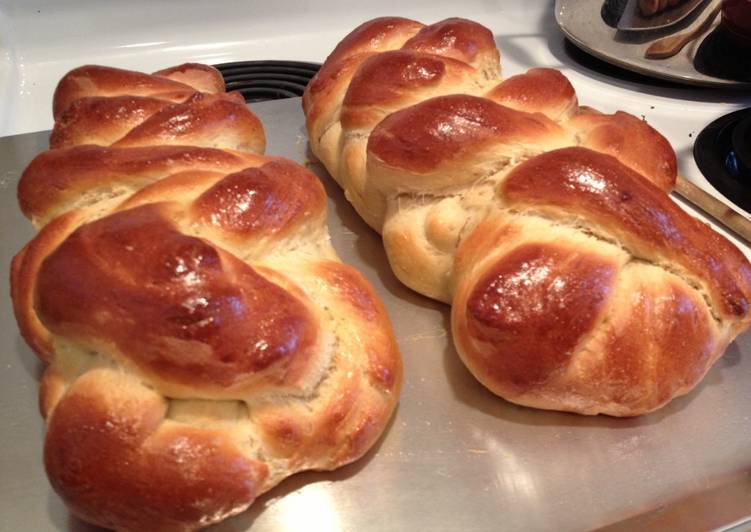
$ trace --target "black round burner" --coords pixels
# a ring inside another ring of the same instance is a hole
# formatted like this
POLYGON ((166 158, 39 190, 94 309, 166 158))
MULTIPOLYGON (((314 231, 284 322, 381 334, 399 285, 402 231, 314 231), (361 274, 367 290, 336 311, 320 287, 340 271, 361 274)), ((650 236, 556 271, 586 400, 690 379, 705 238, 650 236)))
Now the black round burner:
POLYGON ((732 129, 731 142, 736 159, 736 168, 739 174, 751 179, 751 111, 732 129))
POLYGON ((241 93, 247 102, 256 102, 302 96, 307 84, 320 68, 320 64, 294 61, 245 61, 214 65, 221 73, 225 81, 227 91, 237 91, 241 93))
POLYGON ((701 43, 694 57, 694 66, 699 73, 719 78, 742 82, 751 82, 751 62, 749 58, 751 50, 738 42, 721 23, 701 43))
POLYGON ((698 135, 694 145, 694 158, 699 168, 713 187, 745 211, 751 213, 751 108, 747 108, 723 116, 711 123, 698 135))

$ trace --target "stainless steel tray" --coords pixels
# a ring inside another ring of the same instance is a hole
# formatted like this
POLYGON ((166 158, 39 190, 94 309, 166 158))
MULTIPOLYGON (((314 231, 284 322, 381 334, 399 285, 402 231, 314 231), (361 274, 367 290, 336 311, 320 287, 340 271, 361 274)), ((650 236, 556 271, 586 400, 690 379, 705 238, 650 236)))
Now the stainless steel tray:
MULTIPOLYGON (((751 334, 738 339, 695 390, 654 414, 634 419, 595 418, 529 409, 512 405, 486 391, 466 370, 456 355, 449 333, 449 308, 413 293, 399 284, 389 269, 378 236, 361 221, 320 165, 308 164, 323 180, 330 198, 328 219, 334 245, 343 260, 358 267, 372 282, 388 307, 405 361, 405 380, 400 406, 380 443, 360 461, 332 473, 305 473, 291 478, 255 502, 249 511, 215 527, 213 531, 268 530, 416 531, 577 530, 597 528, 653 530, 705 530, 737 524, 751 517, 751 357, 751 334)), ((5 350, 0 367, 0 531, 94 530, 70 516, 47 482, 41 460, 44 427, 37 408, 37 382, 42 366, 19 336, 11 311, 7 281, 10 258, 35 233, 16 207, 16 181, 26 163, 46 146, 47 134, 40 133, 0 139, 0 212, 2 285, 0 333, 5 350)), ((268 130, 269 152, 305 163, 309 159, 299 99, 253 105, 268 130)))

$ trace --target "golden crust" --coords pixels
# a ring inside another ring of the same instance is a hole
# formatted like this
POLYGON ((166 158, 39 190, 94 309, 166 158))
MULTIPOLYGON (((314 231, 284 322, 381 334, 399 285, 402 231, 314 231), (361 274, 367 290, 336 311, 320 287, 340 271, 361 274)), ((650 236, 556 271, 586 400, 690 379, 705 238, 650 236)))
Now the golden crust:
POLYGON ((303 96, 303 106, 305 110, 307 123, 311 141, 317 143, 333 121, 350 80, 359 65, 375 52, 399 48, 424 26, 420 23, 407 19, 395 17, 385 17, 366 22, 351 32, 328 57, 325 63, 309 83, 303 96))
POLYGON ((471 75, 474 70, 465 63, 454 59, 406 50, 396 50, 370 56, 361 63, 351 80, 343 101, 340 119, 342 126, 345 130, 354 131, 361 129, 370 130, 386 116, 394 111, 427 98, 456 91, 457 85, 471 84, 471 75))
POLYGON ((62 80, 55 103, 59 118, 51 143, 59 148, 42 153, 29 164, 19 183, 18 196, 23 210, 42 230, 12 260, 11 283, 14 311, 24 338, 48 365, 40 383, 39 407, 48 424, 44 458, 51 484, 75 514, 91 523, 120 530, 194 530, 245 510, 257 496, 299 470, 335 468, 361 457, 383 432, 397 402, 402 378, 401 359, 385 309, 362 275, 337 261, 326 227, 326 195, 315 175, 289 160, 261 155, 265 143, 261 123, 236 96, 224 94, 220 76, 211 67, 184 65, 149 75, 100 67, 78 68, 62 80), (127 89, 127 83, 135 83, 135 97, 127 89))
POLYGON ((745 318, 751 309, 751 266, 743 254, 728 241, 699 221, 689 216, 655 186, 611 157, 585 148, 566 148, 545 153, 517 166, 507 176, 497 192, 507 206, 521 210, 528 208, 553 215, 557 218, 578 218, 591 231, 604 237, 614 238, 634 255, 682 272, 693 279, 694 284, 703 285, 710 294, 715 313, 722 318, 745 318))
POLYGON ((11 295, 13 303, 14 313, 22 335, 28 344, 44 362, 50 362, 54 355, 50 332, 42 325, 34 309, 34 303, 38 271, 46 257, 72 232, 85 220, 85 211, 72 211, 57 218, 42 229, 31 242, 15 255, 11 265, 11 295))
POLYGON ((53 98, 53 114, 55 121, 59 119, 64 111, 75 101, 90 96, 117 96, 121 95, 144 96, 150 96, 173 101, 182 101, 197 90, 195 87, 163 77, 132 71, 96 65, 86 65, 75 69, 66 74, 57 85, 53 98))
POLYGON ((221 93, 225 92, 225 87, 224 80, 220 72, 214 67, 207 65, 195 63, 187 63, 170 67, 153 73, 153 75, 170 79, 188 85, 201 92, 208 93, 221 93))
POLYGON ((196 93, 182 101, 175 103, 157 98, 137 97, 129 95, 110 97, 90 97, 74 101, 56 123, 50 138, 50 147, 54 149, 85 144, 124 147, 163 145, 180 145, 227 149, 256 153, 262 153, 266 147, 261 123, 247 108, 239 93, 221 94, 216 95, 196 93))
POLYGON ((244 455, 226 431, 186 426, 166 420, 168 406, 163 397, 133 379, 111 370, 101 369, 88 372, 75 381, 56 407, 49 421, 44 451, 44 461, 51 483, 74 513, 90 522, 115 529, 187 530, 219 520, 247 507, 257 495, 268 474, 268 466, 244 455))
POLYGON ((522 74, 506 78, 484 96, 504 106, 514 109, 533 113, 537 112, 542 113, 552 120, 561 121, 568 119, 578 111, 578 101, 574 88, 565 76, 558 70, 547 68, 533 68, 522 74))
POLYGON ((111 146, 118 147, 131 147, 161 145, 185 145, 241 151, 253 153, 262 153, 265 149, 265 139, 260 121, 246 106, 244 100, 238 93, 220 94, 214 95, 210 94, 196 93, 184 102, 165 107, 129 131, 111 146))
POLYGON ((83 145, 45 151, 36 156, 25 169, 20 178, 17 193, 21 210, 38 228, 64 212, 109 198, 113 200, 122 199, 139 189, 173 174, 188 170, 216 171, 226 174, 259 164, 260 159, 256 154, 190 146, 148 146, 133 148, 115 148, 91 145, 83 145))
POLYGON ((477 378, 498 395, 523 405, 591 414, 636 415, 650 411, 693 388, 732 339, 751 324, 751 265, 731 243, 682 211, 666 195, 676 180, 676 156, 667 140, 643 121, 622 111, 607 115, 580 105, 571 83, 556 69, 536 68, 504 80, 500 78, 499 55, 490 32, 469 20, 451 19, 420 28, 410 39, 371 46, 359 36, 364 27, 373 33, 388 24, 378 20, 367 23, 343 40, 321 69, 333 90, 310 86, 303 99, 312 148, 369 225, 381 233, 392 269, 401 281, 424 295, 452 303, 452 326, 459 355, 477 378))
POLYGON ((91 97, 75 100, 56 121, 50 136, 50 148, 54 149, 84 144, 94 144, 107 146, 122 138, 125 134, 151 116, 172 103, 168 100, 138 96, 125 95, 110 97, 91 97))
POLYGON ((595 112, 583 112, 572 118, 567 125, 573 129, 581 140, 581 146, 614 156, 622 163, 643 176, 648 176, 650 181, 662 189, 668 191, 672 189, 675 183, 677 166, 674 152, 666 139, 643 121, 627 113, 619 111, 611 115, 600 114, 595 112))
POLYGON ((430 99, 391 114, 376 126, 368 139, 368 169, 381 190, 390 195, 408 192, 427 193, 471 183, 493 171, 493 163, 500 159, 517 157, 519 151, 533 152, 541 147, 565 145, 565 131, 542 114, 532 115, 499 105, 485 98, 465 95, 450 95, 430 99))

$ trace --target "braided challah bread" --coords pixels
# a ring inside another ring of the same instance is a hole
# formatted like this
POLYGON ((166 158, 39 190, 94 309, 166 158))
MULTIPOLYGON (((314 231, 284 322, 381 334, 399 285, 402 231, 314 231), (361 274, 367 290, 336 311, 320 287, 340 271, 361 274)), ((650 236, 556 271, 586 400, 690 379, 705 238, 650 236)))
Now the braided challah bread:
POLYGON ((326 228, 326 195, 316 176, 286 159, 262 156, 264 137, 260 122, 237 96, 225 93, 218 71, 198 65, 186 65, 151 75, 100 67, 81 67, 64 76, 55 95, 55 127, 50 141, 54 148, 35 157, 23 174, 17 191, 23 211, 42 231, 13 259, 11 282, 15 313, 24 338, 48 365, 41 382, 40 405, 48 424, 43 458, 51 483, 75 514, 97 525, 124 530, 191 530, 244 511, 256 497, 297 471, 333 469, 361 457, 378 439, 395 407, 402 378, 401 358, 382 304, 362 275, 337 259, 326 228))
POLYGON ((751 266, 736 247, 674 205, 666 194, 676 180, 676 157, 668 142, 644 122, 624 112, 607 115, 579 105, 572 85, 558 70, 537 68, 502 81, 494 38, 488 29, 468 20, 450 19, 429 26, 399 18, 381 18, 360 25, 337 46, 307 89, 303 99, 311 149, 342 187, 357 211, 382 237, 392 269, 404 283, 420 293, 452 304, 452 329, 457 350, 470 371, 493 392, 517 404, 589 414, 639 415, 657 408, 694 387, 735 336, 748 327, 751 266))

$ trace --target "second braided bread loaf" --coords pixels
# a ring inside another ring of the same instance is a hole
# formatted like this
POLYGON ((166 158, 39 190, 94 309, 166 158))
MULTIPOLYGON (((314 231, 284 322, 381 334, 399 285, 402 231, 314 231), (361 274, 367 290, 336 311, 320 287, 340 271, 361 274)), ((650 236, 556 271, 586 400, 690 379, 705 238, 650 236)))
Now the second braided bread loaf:
POLYGON ((311 148, 342 187, 357 211, 381 236, 393 271, 404 283, 420 293, 452 304, 452 326, 458 353, 475 376, 495 393, 520 404, 589 414, 634 415, 645 413, 692 389, 735 336, 750 324, 751 265, 731 243, 678 208, 666 195, 676 180, 676 157, 667 140, 641 120, 621 111, 609 116, 579 105, 573 87, 559 71, 539 68, 502 80, 498 53, 491 31, 469 20, 451 19, 428 26, 402 18, 381 18, 360 25, 337 46, 307 89, 303 100, 311 148))

